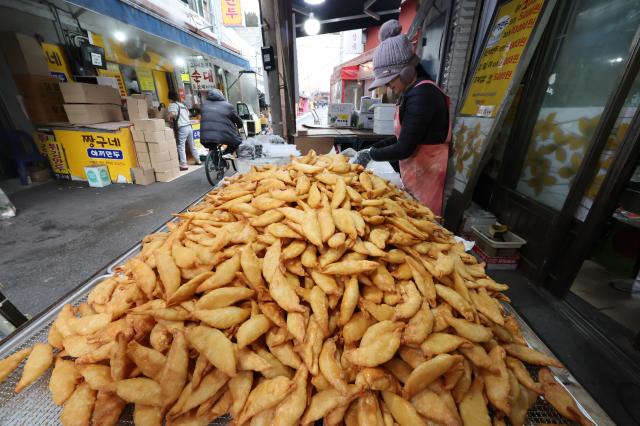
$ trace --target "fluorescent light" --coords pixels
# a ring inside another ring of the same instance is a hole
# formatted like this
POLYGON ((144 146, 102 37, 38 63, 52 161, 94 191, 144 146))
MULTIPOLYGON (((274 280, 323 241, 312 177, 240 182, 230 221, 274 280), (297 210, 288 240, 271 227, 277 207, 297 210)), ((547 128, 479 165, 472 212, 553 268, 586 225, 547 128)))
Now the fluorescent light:
POLYGON ((318 5, 324 3, 325 0, 304 0, 306 4, 313 5, 318 5))
POLYGON ((122 42, 126 41, 127 38, 125 33, 121 31, 117 31, 113 34, 114 36, 114 37, 118 42, 122 42))
POLYGON ((304 29, 306 34, 311 36, 316 35, 319 33, 320 29, 320 22, 315 18, 313 13, 310 13, 309 17, 304 23, 304 29))
POLYGON ((185 66, 185 62, 183 58, 179 57, 176 57, 174 60, 175 65, 179 67, 183 67, 185 66))
POLYGON ((203 56, 201 55, 197 55, 195 58, 198 60, 202 60, 203 58, 203 56))
POLYGON ((623 58, 621 57, 615 57, 617 58, 610 59, 609 62, 612 63, 619 63, 623 61, 623 58))

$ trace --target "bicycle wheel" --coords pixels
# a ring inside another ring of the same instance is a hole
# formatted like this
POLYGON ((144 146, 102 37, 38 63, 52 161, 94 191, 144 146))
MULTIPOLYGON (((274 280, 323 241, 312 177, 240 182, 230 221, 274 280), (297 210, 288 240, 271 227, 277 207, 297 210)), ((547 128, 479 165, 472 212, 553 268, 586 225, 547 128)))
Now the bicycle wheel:
POLYGON ((222 151, 218 150, 217 154, 218 164, 216 177, 217 177, 218 182, 224 178, 226 168, 228 168, 227 161, 223 158, 222 151))
POLYGON ((209 151, 205 160, 205 170, 206 176, 210 184, 213 186, 217 185, 221 178, 219 178, 218 159, 220 157, 217 147, 209 151))

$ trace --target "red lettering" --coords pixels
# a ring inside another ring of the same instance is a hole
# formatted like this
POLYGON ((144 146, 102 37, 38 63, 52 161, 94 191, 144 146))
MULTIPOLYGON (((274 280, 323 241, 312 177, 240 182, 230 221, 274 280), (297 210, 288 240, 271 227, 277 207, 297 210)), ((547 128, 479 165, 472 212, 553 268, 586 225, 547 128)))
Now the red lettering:
POLYGON ((512 75, 512 71, 501 71, 503 72, 496 73, 494 76, 494 80, 503 80, 510 79, 512 75))
POLYGON ((526 45, 528 38, 529 37, 522 37, 516 40, 511 43, 511 47, 512 49, 515 48, 522 47, 526 45))
POLYGON ((515 63, 517 63, 520 55, 519 54, 515 54, 506 58, 503 64, 504 65, 515 63))

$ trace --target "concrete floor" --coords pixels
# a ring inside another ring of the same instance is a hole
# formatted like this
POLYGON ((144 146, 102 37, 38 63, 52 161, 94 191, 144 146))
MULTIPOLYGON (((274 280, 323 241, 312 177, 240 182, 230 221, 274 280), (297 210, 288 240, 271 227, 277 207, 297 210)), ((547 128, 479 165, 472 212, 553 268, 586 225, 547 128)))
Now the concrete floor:
POLYGON ((594 261, 586 260, 583 265, 571 288, 572 292, 594 306, 598 310, 625 327, 632 332, 636 333, 640 331, 640 291, 636 288, 633 293, 617 290, 610 285, 611 281, 617 277, 611 275, 607 269, 594 261))
POLYGON ((52 181, 18 190, 14 187, 9 191, 11 200, 18 210, 17 216, 8 220, 0 220, 0 279, 3 294, 27 316, 38 314, 136 243, 144 236, 168 220, 171 214, 179 211, 211 188, 205 176, 204 170, 200 168, 169 183, 156 183, 146 186, 123 184, 113 184, 104 188, 89 188, 85 182, 52 181))

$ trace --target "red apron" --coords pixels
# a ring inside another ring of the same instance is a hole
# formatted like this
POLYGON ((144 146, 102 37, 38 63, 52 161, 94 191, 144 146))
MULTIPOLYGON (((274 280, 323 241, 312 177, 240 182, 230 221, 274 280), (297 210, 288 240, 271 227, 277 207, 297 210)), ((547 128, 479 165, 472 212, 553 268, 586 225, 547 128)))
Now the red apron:
MULTIPOLYGON (((449 119, 448 133, 444 144, 428 145, 419 144, 416 150, 409 158, 400 161, 400 167, 401 177, 406 190, 421 202, 431 209, 435 215, 440 216, 442 212, 443 198, 446 181, 450 142, 452 137, 451 120, 449 119)), ((401 127, 399 116, 399 106, 396 106, 394 125, 396 137, 400 138, 401 127)), ((448 112, 450 108, 450 99, 433 81, 424 80, 415 85, 430 84, 437 88, 445 97, 448 112)))

